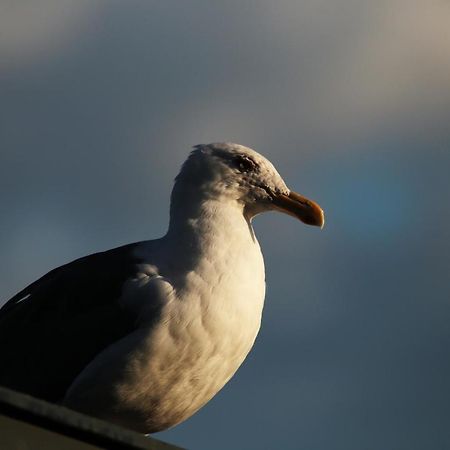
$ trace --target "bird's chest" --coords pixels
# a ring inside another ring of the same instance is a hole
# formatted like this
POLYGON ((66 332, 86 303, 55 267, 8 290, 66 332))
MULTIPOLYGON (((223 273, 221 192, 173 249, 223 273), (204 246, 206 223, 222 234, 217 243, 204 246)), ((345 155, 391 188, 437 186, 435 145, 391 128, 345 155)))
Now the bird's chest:
POLYGON ((161 319, 148 336, 142 360, 133 366, 135 373, 129 385, 124 385, 123 389, 140 391, 131 385, 136 383, 146 391, 136 398, 140 401, 145 398, 146 408, 151 405, 152 414, 148 419, 152 428, 171 426, 187 418, 213 397, 235 373, 252 347, 260 326, 265 290, 264 269, 262 257, 258 246, 240 257, 228 258, 224 254, 219 265, 205 258, 202 266, 188 274, 183 286, 164 309, 161 319))
POLYGON ((187 334, 186 338, 192 340, 194 345, 198 339, 198 346, 205 348, 201 350, 209 354, 211 346, 225 355, 237 354, 248 349, 243 347, 253 341, 259 328, 265 292, 265 279, 263 259, 258 245, 247 246, 246 251, 225 253, 216 259, 204 258, 201 265, 196 270, 189 273, 186 278, 185 291, 181 290, 178 303, 174 302, 173 307, 168 313, 174 320, 174 325, 172 333, 182 332, 187 334), (177 327, 179 319, 185 323, 184 327, 177 327), (196 333, 201 331, 202 339, 196 333))

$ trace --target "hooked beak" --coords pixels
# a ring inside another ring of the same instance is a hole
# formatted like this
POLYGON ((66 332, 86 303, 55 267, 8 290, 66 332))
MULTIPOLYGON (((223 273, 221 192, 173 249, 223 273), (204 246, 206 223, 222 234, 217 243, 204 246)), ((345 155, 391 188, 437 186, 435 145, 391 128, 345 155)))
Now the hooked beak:
POLYGON ((289 195, 283 194, 278 194, 273 197, 273 204, 277 210, 278 210, 294 217, 309 225, 319 226, 322 229, 324 225, 324 213, 320 206, 316 203, 295 192, 291 191, 289 195))

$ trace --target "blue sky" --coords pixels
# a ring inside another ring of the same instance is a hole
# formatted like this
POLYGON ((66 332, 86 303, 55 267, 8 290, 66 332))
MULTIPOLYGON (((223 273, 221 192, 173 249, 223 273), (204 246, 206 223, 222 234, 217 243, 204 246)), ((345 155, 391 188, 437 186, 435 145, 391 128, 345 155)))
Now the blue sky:
POLYGON ((6 2, 0 15, 0 181, 0 297, 4 300, 50 269, 77 257, 129 242, 157 237, 166 231, 171 183, 193 144, 227 140, 251 146, 271 159, 292 188, 318 201, 326 211, 327 224, 322 232, 275 213, 255 218, 255 225, 266 259, 268 288, 263 326, 253 352, 228 386, 195 417, 158 437, 194 449, 221 448, 346 449, 442 449, 450 447, 449 285, 450 164, 450 3, 437 1, 296 1, 260 2, 43 0, 39 2, 6 2))

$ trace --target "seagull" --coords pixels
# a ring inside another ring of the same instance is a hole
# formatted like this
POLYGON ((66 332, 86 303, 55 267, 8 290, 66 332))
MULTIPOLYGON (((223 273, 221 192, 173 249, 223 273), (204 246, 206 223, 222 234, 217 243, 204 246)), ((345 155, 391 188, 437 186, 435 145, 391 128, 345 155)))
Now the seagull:
POLYGON ((323 227, 324 215, 318 204, 289 189, 270 161, 252 149, 233 143, 213 143, 195 146, 176 177, 171 197, 170 221, 167 233, 162 238, 134 243, 84 257, 52 270, 10 299, 0 310, 0 384, 146 434, 165 430, 187 419, 209 401, 233 376, 251 349, 259 330, 265 294, 265 274, 263 257, 252 224, 253 217, 262 212, 275 210, 289 214, 307 224, 323 227))

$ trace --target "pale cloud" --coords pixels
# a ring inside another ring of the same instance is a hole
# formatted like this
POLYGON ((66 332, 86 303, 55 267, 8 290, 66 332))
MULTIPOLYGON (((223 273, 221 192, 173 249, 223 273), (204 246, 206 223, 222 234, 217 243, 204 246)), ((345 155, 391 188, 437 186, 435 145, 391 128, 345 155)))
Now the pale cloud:
POLYGON ((370 117, 378 121, 388 118, 397 117, 404 124, 412 114, 423 120, 449 105, 450 95, 450 4, 445 2, 410 2, 398 1, 383 5, 383 13, 374 16, 374 23, 358 37, 359 43, 330 78, 327 92, 335 105, 342 105, 349 113, 350 121, 360 123, 359 117, 365 118, 370 117))
MULTIPOLYGON (((84 42, 99 42, 103 37, 96 31, 95 18, 117 21, 112 38, 125 43, 134 33, 142 33, 142 43, 147 38, 151 49, 154 41, 152 32, 159 23, 170 18, 176 26, 169 42, 192 40, 191 47, 164 47, 169 44, 163 40, 157 50, 164 54, 180 50, 180 57, 188 62, 201 63, 202 52, 195 49, 206 47, 203 53, 211 51, 210 61, 229 59, 228 76, 221 80, 220 71, 207 78, 212 87, 206 94, 200 90, 180 106, 179 127, 186 130, 186 143, 223 135, 241 137, 247 142, 254 141, 260 130, 270 124, 276 136, 278 127, 285 134, 300 134, 307 139, 326 134, 333 139, 338 135, 362 133, 372 129, 391 127, 409 127, 433 121, 450 108, 450 3, 442 1, 397 0, 374 2, 346 0, 261 1, 257 7, 244 8, 241 15, 235 17, 232 3, 202 10, 197 2, 188 2, 176 8, 176 1, 165 6, 151 2, 126 2, 95 0, 44 0, 37 2, 6 2, 0 15, 0 65, 9 68, 43 59, 84 42), (161 21, 151 23, 147 32, 144 18, 160 17, 161 21), (247 132, 242 132, 244 122, 236 117, 246 119, 247 132), (198 120, 202 115, 205 119, 200 124, 198 120), (185 29, 185 21, 192 23, 185 29)), ((187 89, 195 83, 186 71, 182 76, 187 89)), ((160 68, 172 63, 167 59, 158 61, 160 68)))
POLYGON ((9 0, 3 1, 0 10, 0 68, 10 68, 35 61, 41 61, 50 55, 61 50, 83 32, 84 28, 100 10, 104 2, 100 0, 41 0, 37 1, 29 0, 18 1, 9 0))
POLYGON ((332 3, 320 1, 298 3, 282 1, 274 5, 268 3, 266 17, 275 39, 281 39, 280 47, 290 44, 299 57, 290 69, 300 77, 302 73, 308 72, 308 65, 313 66, 313 75, 298 92, 298 104, 309 103, 308 127, 322 129, 325 122, 330 132, 333 128, 351 131, 390 126, 401 126, 410 127, 414 123, 432 122, 450 106, 450 3, 442 1, 409 1, 399 0, 379 2, 355 2, 351 0, 340 0, 332 3))
POLYGON ((280 151, 287 152, 301 140, 305 143, 303 152, 319 147, 322 139, 333 142, 354 140, 369 134, 399 132, 427 127, 442 119, 450 109, 450 3, 441 1, 398 0, 375 2, 348 0, 327 1, 323 0, 280 0, 279 2, 263 1, 250 11, 244 10, 241 18, 228 22, 229 35, 223 32, 217 42, 216 27, 222 30, 214 14, 204 16, 201 31, 220 55, 224 41, 234 52, 225 54, 230 59, 225 79, 209 77, 207 82, 212 85, 204 98, 192 96, 175 118, 180 135, 185 141, 212 140, 216 137, 227 136, 258 147, 262 138, 269 140, 269 148, 281 140, 287 141, 280 151))

